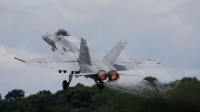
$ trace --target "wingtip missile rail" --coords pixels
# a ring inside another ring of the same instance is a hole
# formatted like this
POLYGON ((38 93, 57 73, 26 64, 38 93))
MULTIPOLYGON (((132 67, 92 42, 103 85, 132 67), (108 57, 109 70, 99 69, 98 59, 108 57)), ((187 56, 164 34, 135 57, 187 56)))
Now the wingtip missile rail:
POLYGON ((15 59, 20 61, 26 63, 23 59, 20 59, 15 57, 15 59))

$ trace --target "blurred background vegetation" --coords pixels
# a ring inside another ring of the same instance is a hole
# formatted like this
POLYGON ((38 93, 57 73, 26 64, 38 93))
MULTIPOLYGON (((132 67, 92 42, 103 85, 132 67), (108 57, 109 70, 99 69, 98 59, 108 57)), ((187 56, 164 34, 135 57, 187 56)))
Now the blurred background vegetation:
POLYGON ((144 84, 141 86, 150 87, 154 89, 141 88, 140 91, 143 91, 139 94, 131 94, 106 87, 102 90, 98 90, 98 88, 95 84, 91 87, 85 86, 79 83, 74 87, 69 87, 68 90, 60 90, 53 94, 48 90, 42 90, 35 94, 26 97, 24 96, 25 92, 20 89, 15 89, 8 92, 4 97, 0 93, 0 112, 178 112, 200 112, 200 81, 195 77, 185 77, 180 80, 178 80, 168 83, 162 84, 154 77, 149 76, 140 81, 144 84))

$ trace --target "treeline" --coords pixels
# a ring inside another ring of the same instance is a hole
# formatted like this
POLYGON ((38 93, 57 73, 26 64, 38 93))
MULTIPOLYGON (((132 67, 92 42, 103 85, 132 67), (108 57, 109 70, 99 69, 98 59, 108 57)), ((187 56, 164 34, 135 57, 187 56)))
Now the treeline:
POLYGON ((155 89, 142 89, 143 93, 148 93, 150 92, 154 94, 149 97, 141 95, 136 95, 123 92, 106 87, 102 90, 98 90, 98 88, 95 84, 91 87, 85 86, 79 83, 74 87, 70 87, 67 91, 61 90, 53 94, 47 90, 39 91, 38 93, 25 97, 24 94, 25 92, 23 90, 17 89, 10 91, 6 94, 4 100, 0 94, 0 112, 139 112, 184 112, 200 112, 200 81, 195 77, 185 77, 179 81, 179 80, 164 84, 161 86, 168 89, 160 89, 157 87, 161 87, 158 82, 156 78, 152 77, 146 77, 144 79, 146 86, 152 85, 150 86, 155 89))

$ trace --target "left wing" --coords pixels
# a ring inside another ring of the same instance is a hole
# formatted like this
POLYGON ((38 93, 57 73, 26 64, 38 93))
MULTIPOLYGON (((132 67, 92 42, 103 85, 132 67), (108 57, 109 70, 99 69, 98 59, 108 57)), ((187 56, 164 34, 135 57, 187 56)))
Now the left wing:
POLYGON ((63 56, 55 56, 42 58, 30 59, 24 59, 26 60, 15 58, 16 59, 27 64, 27 65, 32 66, 43 68, 45 68, 59 70, 75 71, 79 71, 80 70, 79 61, 71 58, 65 55, 63 56))
POLYGON ((74 51, 65 45, 61 42, 59 41, 55 41, 54 43, 57 49, 57 50, 61 52, 61 54, 64 54, 69 53, 74 54, 74 51))
POLYGON ((161 64, 153 60, 150 60, 150 59, 146 61, 139 61, 131 59, 124 59, 120 58, 118 59, 117 60, 114 65, 114 66, 118 72, 119 71, 130 70, 137 69, 141 69, 157 66, 159 64, 161 64))

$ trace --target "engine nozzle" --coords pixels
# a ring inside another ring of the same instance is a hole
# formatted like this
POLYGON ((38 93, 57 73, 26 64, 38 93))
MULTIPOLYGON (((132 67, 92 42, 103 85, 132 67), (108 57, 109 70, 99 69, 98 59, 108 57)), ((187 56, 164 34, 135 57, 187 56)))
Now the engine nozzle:
POLYGON ((109 80, 109 76, 107 75, 105 71, 102 70, 97 73, 99 79, 103 82, 107 82, 109 80))
POLYGON ((110 81, 114 82, 118 82, 120 78, 119 74, 116 72, 118 71, 112 70, 108 73, 110 81))

